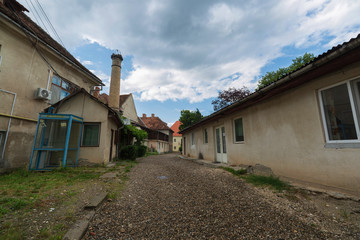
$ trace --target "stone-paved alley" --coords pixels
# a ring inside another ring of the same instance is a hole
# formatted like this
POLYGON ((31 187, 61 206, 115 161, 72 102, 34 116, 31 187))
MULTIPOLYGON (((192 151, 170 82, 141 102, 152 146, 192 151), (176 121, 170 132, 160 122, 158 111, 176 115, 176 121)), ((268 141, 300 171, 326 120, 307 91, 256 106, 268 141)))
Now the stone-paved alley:
POLYGON ((127 184, 120 199, 112 202, 106 202, 97 212, 90 224, 89 230, 83 239, 334 239, 338 238, 355 239, 360 235, 345 232, 338 236, 331 232, 321 230, 321 227, 311 224, 298 217, 272 205, 252 186, 240 179, 221 169, 207 167, 180 158, 175 154, 164 154, 141 159, 138 165, 132 169, 129 175, 130 179, 127 184))

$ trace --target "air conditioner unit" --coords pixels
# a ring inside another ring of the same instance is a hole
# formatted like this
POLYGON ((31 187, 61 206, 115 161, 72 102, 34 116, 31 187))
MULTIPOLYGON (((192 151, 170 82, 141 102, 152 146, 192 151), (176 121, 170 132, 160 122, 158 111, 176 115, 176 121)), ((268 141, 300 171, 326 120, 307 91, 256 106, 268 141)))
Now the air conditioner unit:
POLYGON ((39 99, 50 100, 51 98, 51 91, 49 91, 46 89, 42 88, 38 88, 35 94, 35 99, 39 99))

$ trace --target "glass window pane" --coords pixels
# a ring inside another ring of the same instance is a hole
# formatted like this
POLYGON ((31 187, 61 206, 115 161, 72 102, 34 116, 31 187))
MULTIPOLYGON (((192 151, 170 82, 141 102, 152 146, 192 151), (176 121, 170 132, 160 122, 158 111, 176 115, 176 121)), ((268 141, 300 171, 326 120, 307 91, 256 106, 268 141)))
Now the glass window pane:
POLYGON ((51 99, 50 103, 53 104, 59 101, 60 101, 61 92, 61 88, 55 85, 52 85, 52 89, 51 90, 52 92, 51 99))
POLYGON ((225 136, 226 138, 225 133, 225 128, 223 127, 221 128, 222 134, 222 139, 223 149, 223 153, 226 153, 226 141, 225 136))
POLYGON ((220 139, 220 130, 218 127, 216 130, 216 141, 217 149, 217 153, 221 153, 221 148, 220 144, 221 146, 220 139))
POLYGON ((98 124, 84 124, 83 137, 82 142, 82 146, 98 146, 99 144, 99 137, 100 125, 98 124))
POLYGON ((61 90, 60 100, 64 98, 70 94, 71 93, 64 91, 66 90, 61 90))
POLYGON ((243 128, 242 118, 241 118, 234 120, 235 126, 235 141, 237 142, 244 141, 244 137, 243 128))
POLYGON ((73 121, 72 124, 70 133, 69 142, 68 148, 77 148, 79 147, 80 139, 81 127, 81 123, 73 121))
POLYGON ((69 84, 65 81, 63 79, 62 84, 62 88, 67 89, 65 90, 71 91, 71 88, 70 84, 69 84))
POLYGON ((52 82, 54 84, 61 86, 61 78, 55 75, 53 75, 52 82))
POLYGON ((204 130, 204 142, 207 143, 208 143, 208 135, 206 127, 204 130))
POLYGON ((346 140, 357 139, 357 137, 352 109, 351 107, 347 84, 343 84, 326 90, 323 90, 321 94, 323 102, 323 106, 329 139, 330 140, 346 140))

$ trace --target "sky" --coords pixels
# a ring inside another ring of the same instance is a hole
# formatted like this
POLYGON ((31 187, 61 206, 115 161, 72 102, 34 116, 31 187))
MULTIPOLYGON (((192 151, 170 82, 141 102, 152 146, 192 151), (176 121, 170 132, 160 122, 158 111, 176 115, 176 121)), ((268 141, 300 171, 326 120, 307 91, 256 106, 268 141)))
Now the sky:
MULTIPOLYGON (((60 1, 32 0, 18 0, 31 12, 27 15, 44 28, 37 13, 42 13, 36 2, 39 2, 68 51, 104 82, 103 92, 108 93, 110 81, 111 65, 111 54, 119 51, 123 56, 120 94, 133 93, 138 115, 154 113, 170 125, 178 120, 182 109, 194 110, 198 108, 203 115, 209 115, 214 111, 211 103, 217 96, 219 91, 232 87, 239 88, 245 86, 251 90, 255 89, 258 81, 266 72, 290 65, 291 60, 308 52, 318 55, 360 34, 360 1, 350 0, 223 0, 134 0, 130 1, 120 0, 64 0, 60 1)), ((56 40, 60 41, 50 30, 49 32, 56 40)))

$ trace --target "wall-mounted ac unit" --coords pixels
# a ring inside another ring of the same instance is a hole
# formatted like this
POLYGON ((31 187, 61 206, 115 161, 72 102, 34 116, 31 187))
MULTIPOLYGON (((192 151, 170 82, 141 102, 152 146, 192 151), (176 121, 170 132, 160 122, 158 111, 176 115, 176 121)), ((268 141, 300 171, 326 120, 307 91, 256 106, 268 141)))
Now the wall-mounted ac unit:
POLYGON ((36 92, 35 93, 35 99, 39 99, 50 100, 51 98, 51 91, 49 91, 46 89, 42 88, 38 88, 36 92))

